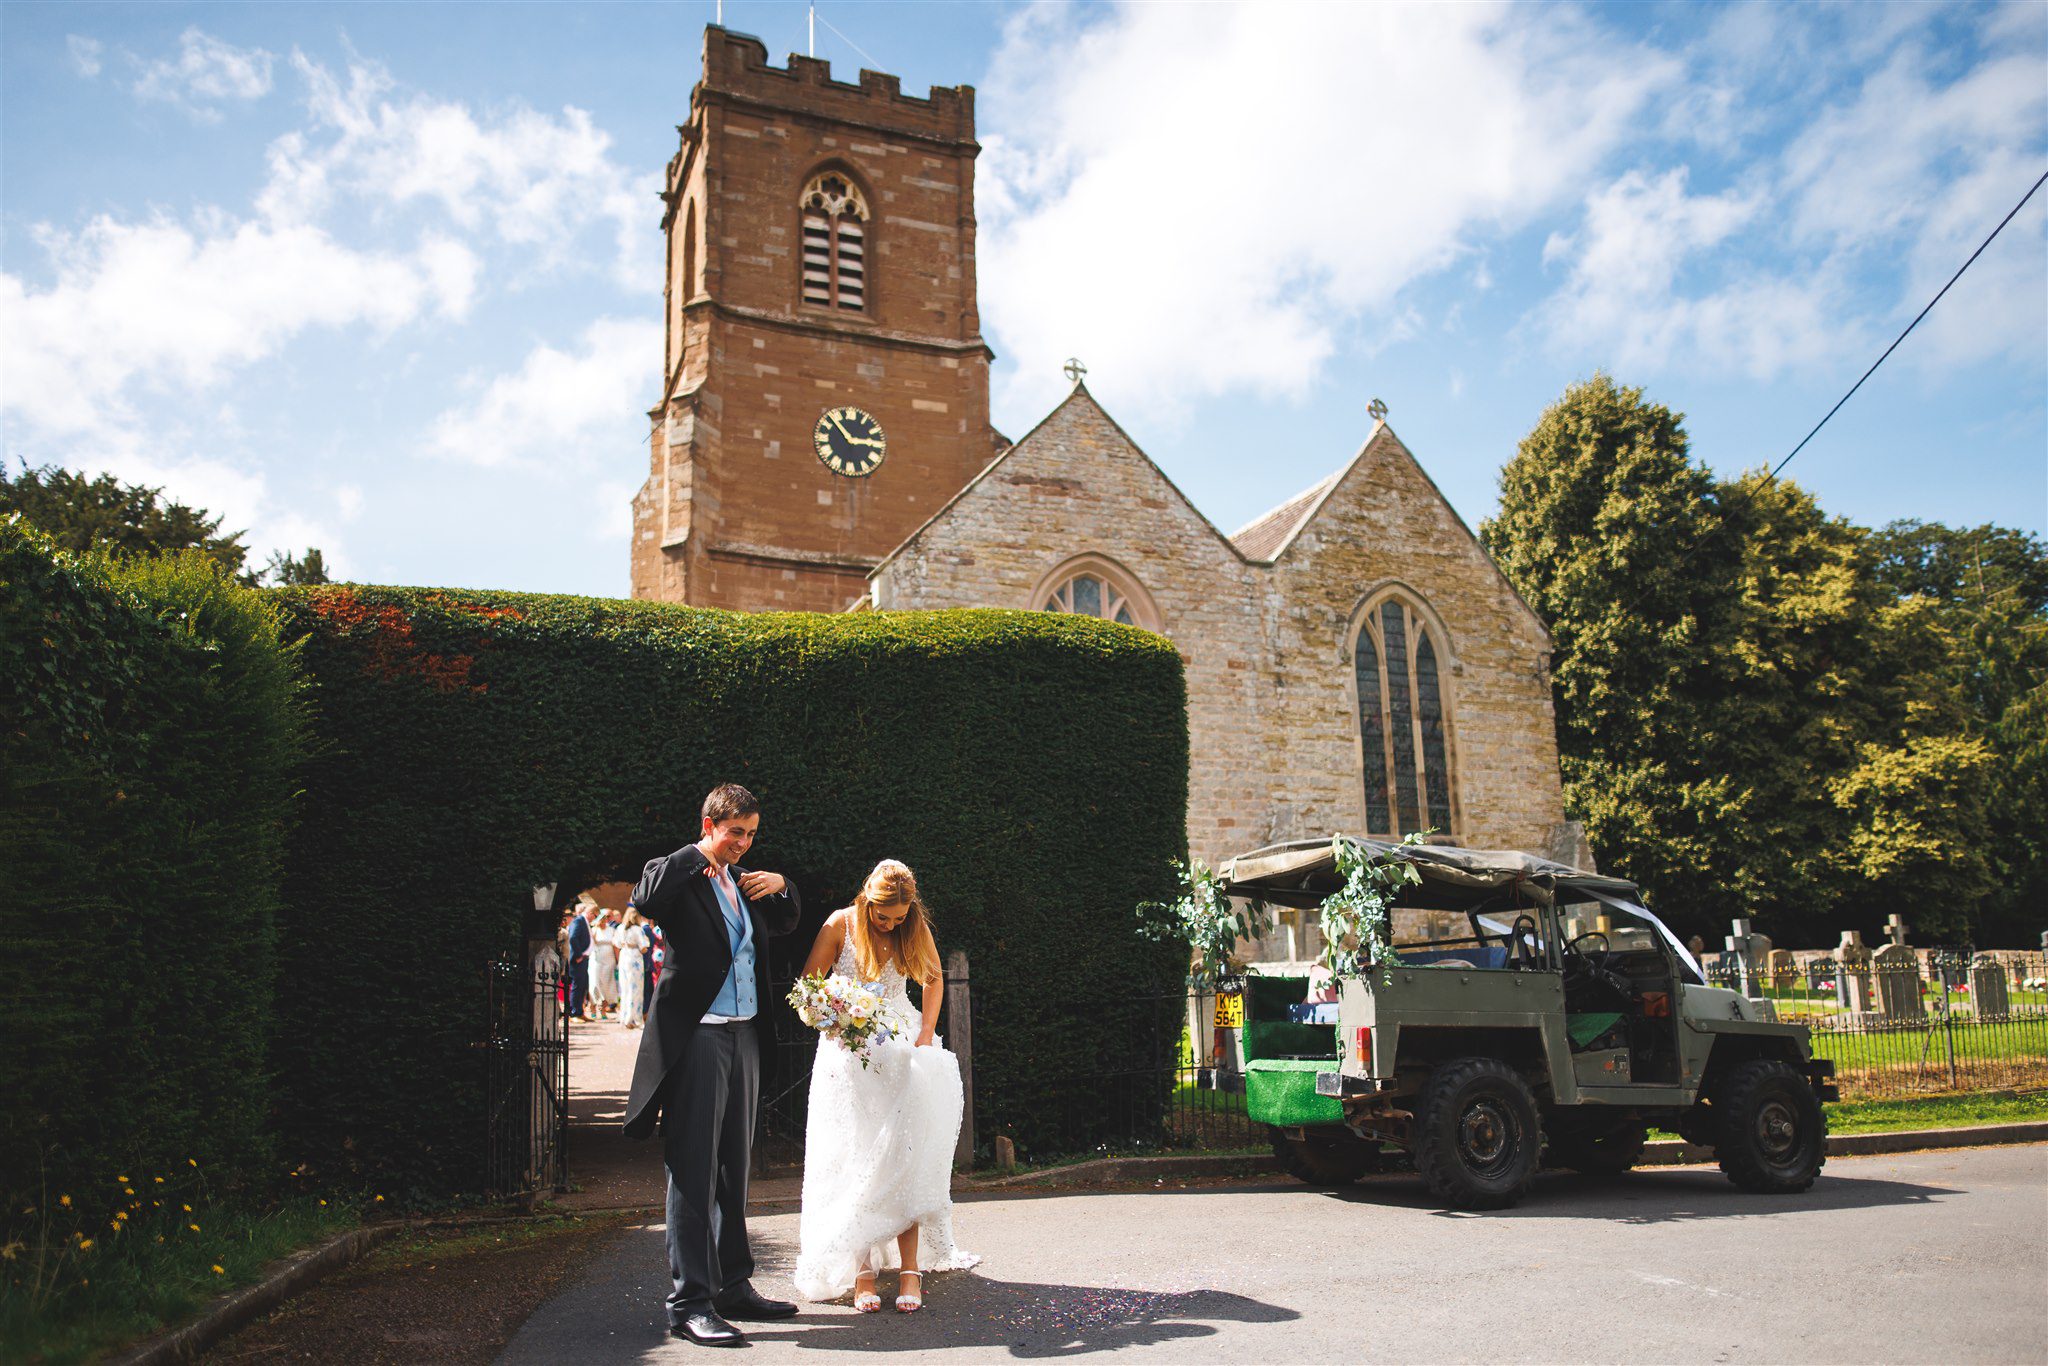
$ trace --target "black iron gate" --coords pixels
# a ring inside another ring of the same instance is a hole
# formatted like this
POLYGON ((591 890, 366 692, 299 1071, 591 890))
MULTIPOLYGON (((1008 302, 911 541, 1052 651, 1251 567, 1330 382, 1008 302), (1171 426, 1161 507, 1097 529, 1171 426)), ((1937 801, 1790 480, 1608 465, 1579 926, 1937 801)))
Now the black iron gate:
POLYGON ((509 956, 486 965, 487 1007, 485 1037, 480 1046, 486 1059, 486 1180, 491 1193, 509 1195, 567 1188, 566 1145, 568 1121, 568 1016, 561 992, 564 980, 549 954, 528 967, 509 956))

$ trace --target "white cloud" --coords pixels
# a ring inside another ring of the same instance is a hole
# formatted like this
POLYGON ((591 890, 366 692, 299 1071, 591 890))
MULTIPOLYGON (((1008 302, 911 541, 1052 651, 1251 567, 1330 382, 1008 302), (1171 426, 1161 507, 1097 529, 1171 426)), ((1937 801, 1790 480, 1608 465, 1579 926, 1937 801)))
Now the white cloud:
POLYGON ((1558 206, 1632 129, 1653 93, 1677 78, 1677 64, 1596 28, 1572 10, 1460 6, 1129 5, 1095 21, 1054 6, 1031 9, 1014 21, 992 65, 983 108, 1016 112, 986 134, 977 190, 983 312, 1003 351, 1020 362, 1012 400, 1036 408, 1059 394, 1058 362, 1076 352, 1120 399, 1151 407, 1234 390, 1299 395, 1339 344, 1339 333, 1400 317, 1399 291, 1471 253, 1478 238, 1515 228, 1558 206))
POLYGON ((100 432, 133 414, 134 388, 185 394, 210 388, 311 328, 363 324, 384 332, 427 314, 459 316, 468 308, 477 266, 469 249, 445 237, 427 236, 408 252, 362 251, 340 244, 316 226, 217 221, 202 228, 162 218, 130 224, 101 215, 73 234, 42 227, 35 233, 55 272, 54 284, 36 289, 12 274, 0 274, 0 363, 8 375, 0 410, 48 435, 100 432))
POLYGON ((139 99, 167 102, 208 123, 221 117, 217 106, 223 102, 256 100, 272 90, 273 54, 258 48, 239 48, 192 27, 182 33, 177 55, 144 64, 130 90, 139 99))
POLYGON ((434 423, 427 443, 435 454, 484 466, 543 463, 552 470, 593 470, 616 466, 623 453, 646 435, 639 412, 660 381, 661 327, 656 321, 603 317, 585 329, 576 348, 567 351, 543 344, 532 349, 518 369, 484 384, 472 400, 443 412, 434 423))
POLYGON ((1690 194, 1686 169, 1680 167, 1653 177, 1634 170, 1599 188, 1587 200, 1582 228, 1572 236, 1553 234, 1543 249, 1544 262, 1569 262, 1567 282, 1538 314, 1552 340, 1576 349, 1597 352, 1602 362, 1624 368, 1664 368, 1676 357, 1704 359, 1717 367, 1762 377, 1830 355, 1842 340, 1829 315, 1831 284, 1826 278, 1739 278, 1714 290, 1689 295, 1682 283, 1690 265, 1729 246, 1731 238, 1757 221, 1766 204, 1758 193, 1690 194))
POLYGON ((76 34, 69 34, 66 39, 68 56, 75 74, 87 79, 95 78, 101 73, 103 45, 99 40, 76 34))
POLYGON ((397 205, 428 204, 467 233, 538 251, 549 265, 573 261, 572 248, 588 228, 608 230, 613 238, 612 269, 619 282, 632 289, 660 289, 658 220, 652 207, 659 174, 633 175, 611 155, 612 139, 582 110, 568 106, 557 119, 522 107, 484 119, 462 104, 414 94, 398 97, 390 73, 370 62, 351 64, 345 81, 297 51, 291 62, 306 83, 309 128, 276 139, 269 150, 270 180, 258 202, 264 215, 292 222, 319 216, 341 195, 397 205))

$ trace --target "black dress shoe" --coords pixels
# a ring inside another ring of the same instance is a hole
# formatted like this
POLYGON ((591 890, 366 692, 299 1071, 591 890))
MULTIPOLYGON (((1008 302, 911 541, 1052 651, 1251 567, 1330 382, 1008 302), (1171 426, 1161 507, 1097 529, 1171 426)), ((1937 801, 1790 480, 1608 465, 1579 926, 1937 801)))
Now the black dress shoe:
POLYGON ((701 1345, 721 1347, 739 1347, 745 1345, 746 1340, 743 1334, 716 1312, 698 1311, 686 1315, 680 1322, 671 1325, 670 1334, 701 1345))
POLYGON ((717 1311, 726 1317, 754 1321, 786 1319, 798 1315, 798 1306, 794 1303, 770 1299, 761 1295, 749 1285, 720 1299, 716 1305, 717 1311))

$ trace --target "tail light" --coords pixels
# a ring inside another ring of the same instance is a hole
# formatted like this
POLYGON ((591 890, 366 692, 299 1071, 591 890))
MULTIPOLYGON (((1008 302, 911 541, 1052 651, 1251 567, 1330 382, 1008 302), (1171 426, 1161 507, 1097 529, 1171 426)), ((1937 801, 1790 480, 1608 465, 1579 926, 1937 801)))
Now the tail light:
POLYGON ((1372 1030, 1370 1026, 1363 1026, 1354 1028, 1353 1049, 1354 1063, 1369 1072, 1372 1065, 1372 1030))

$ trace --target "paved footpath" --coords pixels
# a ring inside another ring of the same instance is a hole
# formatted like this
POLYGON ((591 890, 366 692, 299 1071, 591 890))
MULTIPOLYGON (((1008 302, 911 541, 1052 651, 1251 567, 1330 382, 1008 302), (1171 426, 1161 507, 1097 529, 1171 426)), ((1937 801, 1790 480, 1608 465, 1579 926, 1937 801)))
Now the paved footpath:
MULTIPOLYGON (((824 1354, 908 1351, 957 1362, 1100 1354, 1167 1362, 1533 1361, 1574 1362, 2043 1362, 2048 1354, 2048 1147, 2027 1146, 1831 1160, 1813 1192, 1788 1199, 1742 1195, 1712 1167, 1641 1171, 1616 1184, 1547 1175, 1522 1207, 1497 1214, 1453 1214, 1431 1204, 1413 1177, 1379 1177, 1336 1194, 1290 1184, 977 1198, 956 1209, 960 1239, 987 1259, 975 1272, 934 1277, 924 1314, 858 1316, 842 1305, 811 1306, 793 1323, 751 1326, 748 1362, 814 1361, 824 1354)), ((500 1358, 507 1364, 706 1359, 711 1350, 666 1338, 660 1302, 665 1283, 661 1229, 632 1227, 569 1289, 534 1313, 500 1358)), ((763 1291, 787 1298, 797 1216, 785 1213, 752 1220, 763 1291)))

